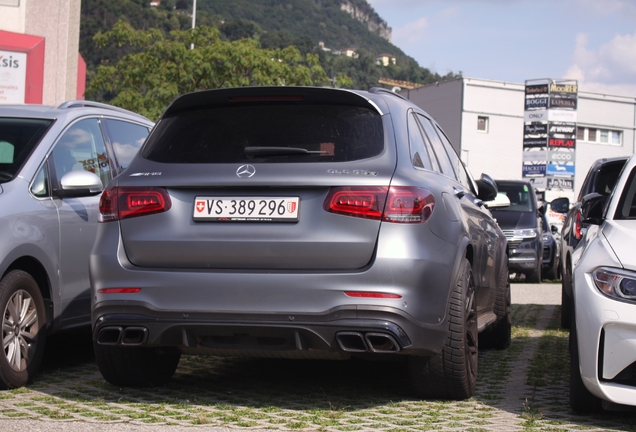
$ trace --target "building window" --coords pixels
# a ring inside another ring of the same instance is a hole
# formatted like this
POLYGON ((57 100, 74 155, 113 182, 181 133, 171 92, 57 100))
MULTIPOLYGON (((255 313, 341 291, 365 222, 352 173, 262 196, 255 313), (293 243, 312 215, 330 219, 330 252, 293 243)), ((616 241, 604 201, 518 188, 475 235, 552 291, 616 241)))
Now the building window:
POLYGON ((577 132, 577 140, 586 142, 620 146, 622 143, 622 132, 620 131, 604 129, 590 128, 578 127, 577 132))
POLYGON ((488 133, 488 128, 489 118, 484 116, 478 116, 477 129, 479 131, 484 133, 488 133))

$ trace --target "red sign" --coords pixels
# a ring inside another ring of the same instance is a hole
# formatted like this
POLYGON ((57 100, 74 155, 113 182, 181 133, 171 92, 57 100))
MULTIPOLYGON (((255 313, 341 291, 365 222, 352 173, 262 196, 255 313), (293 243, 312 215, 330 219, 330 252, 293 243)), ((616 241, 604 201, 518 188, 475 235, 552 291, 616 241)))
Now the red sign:
POLYGON ((549 138, 549 147, 557 147, 574 148, 576 140, 572 139, 555 139, 551 138, 550 140, 549 138))
POLYGON ((43 94, 44 68, 45 38, 41 37, 5 31, 0 30, 0 50, 13 52, 26 53, 27 57, 26 74, 26 85, 24 99, 25 103, 42 104, 43 94))

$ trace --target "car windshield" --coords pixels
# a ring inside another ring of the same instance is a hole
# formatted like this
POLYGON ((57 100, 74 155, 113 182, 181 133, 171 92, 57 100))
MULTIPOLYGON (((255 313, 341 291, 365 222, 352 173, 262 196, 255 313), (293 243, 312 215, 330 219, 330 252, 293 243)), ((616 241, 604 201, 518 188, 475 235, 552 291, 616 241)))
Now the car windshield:
POLYGON ((381 115, 365 107, 342 105, 297 105, 281 104, 251 105, 223 106, 192 111, 161 119, 143 151, 143 156, 150 160, 166 163, 218 163, 249 162, 269 163, 292 162, 339 162, 357 160, 379 155, 384 150, 384 135, 381 115))
POLYGON ((20 170, 29 156, 48 128, 53 121, 49 119, 36 119, 20 118, 0 117, 0 183, 6 182, 12 180, 20 170))
POLYGON ((510 201, 510 205, 506 207, 498 207, 496 211, 525 212, 533 212, 532 196, 529 188, 526 184, 518 183, 498 183, 497 184, 499 194, 505 194, 510 201))

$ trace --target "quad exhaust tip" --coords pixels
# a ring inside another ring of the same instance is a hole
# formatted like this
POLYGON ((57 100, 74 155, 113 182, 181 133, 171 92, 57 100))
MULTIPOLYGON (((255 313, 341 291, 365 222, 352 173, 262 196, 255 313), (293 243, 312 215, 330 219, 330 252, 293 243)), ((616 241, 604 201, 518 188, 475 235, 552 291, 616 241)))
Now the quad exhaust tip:
POLYGON ((364 334, 360 332, 348 332, 338 332, 336 335, 336 340, 339 346, 343 351, 350 352, 368 352, 370 351, 376 353, 394 353, 400 351, 400 346, 392 336, 387 334, 370 332, 364 334))
POLYGON ((124 328, 119 326, 109 326, 101 329, 100 330, 97 337, 97 343, 101 345, 117 345, 134 346, 141 345, 147 341, 148 335, 148 329, 144 327, 128 327, 124 328))

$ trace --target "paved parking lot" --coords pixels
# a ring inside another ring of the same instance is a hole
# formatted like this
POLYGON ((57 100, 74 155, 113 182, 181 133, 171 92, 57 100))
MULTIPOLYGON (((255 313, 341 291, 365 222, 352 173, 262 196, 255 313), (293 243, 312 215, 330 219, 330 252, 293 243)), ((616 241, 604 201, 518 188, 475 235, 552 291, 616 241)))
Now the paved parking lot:
POLYGON ((41 373, 28 388, 0 392, 0 430, 7 431, 230 431, 298 430, 303 431, 505 431, 528 430, 571 431, 577 430, 604 431, 636 430, 636 415, 632 413, 610 413, 592 416, 575 416, 568 409, 568 379, 567 332, 558 329, 559 316, 560 286, 556 284, 526 285, 513 283, 513 343, 507 351, 481 351, 477 394, 467 401, 455 402, 416 399, 408 391, 408 378, 401 363, 236 359, 184 357, 173 380, 166 387, 147 389, 121 389, 107 384, 96 369, 88 334, 54 339, 47 350, 46 364, 41 373))

